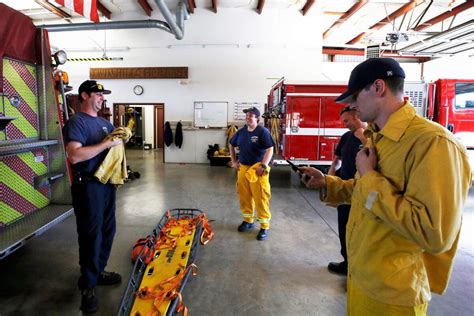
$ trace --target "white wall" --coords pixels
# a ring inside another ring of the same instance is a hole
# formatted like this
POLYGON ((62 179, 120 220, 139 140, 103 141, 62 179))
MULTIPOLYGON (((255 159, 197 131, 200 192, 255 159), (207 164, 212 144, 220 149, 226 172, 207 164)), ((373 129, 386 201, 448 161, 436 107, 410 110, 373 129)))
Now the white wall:
MULTIPOLYGON (((84 48, 102 46, 108 46, 107 57, 123 57, 124 61, 102 62, 69 62, 61 68, 68 71, 72 86, 77 89, 80 83, 89 78, 89 67, 148 67, 181 66, 189 67, 189 84, 182 84, 176 79, 99 80, 113 93, 107 97, 110 108, 115 103, 165 103, 165 121, 193 121, 193 101, 225 101, 229 103, 228 120, 232 120, 234 102, 259 102, 263 110, 269 88, 281 77, 301 81, 332 81, 347 82, 351 71, 357 63, 322 63, 320 31, 318 15, 308 15, 302 18, 300 12, 291 10, 265 10, 261 16, 250 10, 227 10, 223 7, 217 15, 207 10, 199 10, 199 14, 192 15, 190 20, 185 22, 185 35, 182 41, 176 40, 172 34, 156 29, 94 31, 90 32, 70 32, 50 33, 51 45, 67 49, 69 57, 101 57, 102 53, 92 52, 72 53, 71 48, 84 48), (132 89, 137 84, 144 86, 144 93, 139 96, 134 95, 132 89), (132 49, 117 52, 111 50, 119 47, 132 49)), ((474 77, 472 58, 464 60, 448 59, 426 63, 424 71, 425 78, 432 79, 443 77, 474 77)), ((421 77, 421 66, 415 63, 403 64, 408 81, 419 81, 421 77)), ((173 153, 173 160, 178 161, 183 152, 173 153)), ((148 137, 150 133, 146 132, 146 142, 153 143, 148 137)), ((151 118, 153 114, 144 114, 151 118)))
POLYGON ((426 63, 424 72, 425 80, 427 81, 431 81, 439 79, 474 79, 474 58, 465 56, 459 56, 455 57, 447 57, 434 60, 426 63))
MULTIPOLYGON (((250 10, 222 10, 217 15, 207 11, 200 12, 185 22, 185 38, 181 41, 176 40, 173 35, 157 29, 109 31, 49 33, 52 45, 62 48, 71 48, 90 47, 103 44, 105 32, 108 47, 141 47, 122 52, 110 52, 106 54, 110 57, 119 56, 124 57, 124 61, 86 63, 80 62, 69 62, 62 68, 69 72, 71 83, 76 89, 81 82, 89 77, 89 67, 102 67, 185 66, 189 67, 189 79, 186 85, 179 84, 179 80, 150 79, 130 80, 101 80, 105 87, 113 92, 108 98, 108 104, 130 102, 141 102, 145 103, 158 102, 165 104, 165 120, 174 121, 180 120, 189 121, 193 120, 193 101, 229 101, 229 120, 234 102, 258 102, 263 106, 266 100, 266 93, 274 82, 282 76, 308 80, 320 77, 320 62, 321 39, 310 30, 318 29, 318 20, 314 18, 302 19, 299 11, 271 10, 261 16, 250 10), (134 96, 132 89, 135 84, 142 84, 145 92, 140 96, 134 96)), ((70 53, 68 57, 100 57, 101 53, 70 53)))

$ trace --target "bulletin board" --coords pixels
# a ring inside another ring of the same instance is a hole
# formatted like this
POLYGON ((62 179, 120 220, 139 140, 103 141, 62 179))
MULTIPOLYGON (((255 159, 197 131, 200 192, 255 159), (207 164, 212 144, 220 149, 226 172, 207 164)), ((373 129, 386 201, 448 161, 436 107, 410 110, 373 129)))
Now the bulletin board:
POLYGON ((194 104, 194 127, 227 127, 227 120, 228 102, 217 102, 199 101, 195 101, 194 104))
POLYGON ((234 105, 234 111, 233 115, 234 121, 245 121, 246 114, 242 111, 251 107, 255 107, 259 109, 260 109, 260 106, 258 102, 235 102, 234 105))

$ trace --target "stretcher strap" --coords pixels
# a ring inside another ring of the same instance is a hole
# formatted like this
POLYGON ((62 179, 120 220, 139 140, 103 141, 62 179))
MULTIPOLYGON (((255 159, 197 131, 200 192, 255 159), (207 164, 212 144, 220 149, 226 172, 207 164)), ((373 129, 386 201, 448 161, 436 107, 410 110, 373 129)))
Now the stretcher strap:
POLYGON ((203 214, 201 219, 200 220, 202 223, 202 228, 203 226, 202 232, 200 237, 200 241, 202 245, 206 245, 209 241, 213 239, 214 235, 214 233, 210 224, 205 215, 206 214, 203 214))
POLYGON ((187 307, 183 303, 181 292, 179 290, 179 286, 184 278, 191 268, 193 276, 197 275, 198 271, 198 267, 194 264, 190 264, 185 270, 184 266, 180 265, 181 271, 180 273, 169 278, 161 282, 152 289, 146 287, 140 288, 136 294, 138 298, 145 300, 154 300, 153 305, 153 309, 146 315, 151 316, 156 312, 160 316, 159 308, 162 303, 167 300, 171 301, 176 298, 178 298, 178 303, 176 308, 176 312, 180 313, 181 311, 185 315, 187 315, 188 311, 187 307))

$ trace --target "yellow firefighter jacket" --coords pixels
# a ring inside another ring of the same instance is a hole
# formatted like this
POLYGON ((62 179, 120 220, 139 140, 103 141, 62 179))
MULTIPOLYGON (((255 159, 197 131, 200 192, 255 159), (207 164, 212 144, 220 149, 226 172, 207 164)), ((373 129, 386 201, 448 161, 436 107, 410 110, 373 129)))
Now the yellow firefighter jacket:
POLYGON ((116 146, 110 148, 107 155, 101 164, 95 172, 94 176, 98 178, 100 182, 104 184, 108 182, 112 184, 118 185, 122 185, 127 177, 126 159, 124 143, 128 141, 132 134, 129 128, 125 127, 118 127, 110 134, 105 138, 122 138, 124 142, 120 145, 116 146))
POLYGON ((349 268, 347 277, 370 297, 387 304, 410 306, 422 304, 430 300, 432 292, 443 294, 447 286, 459 237, 464 205, 471 182, 471 173, 466 150, 453 135, 441 126, 417 115, 412 105, 408 103, 391 115, 386 125, 378 133, 373 126, 369 128, 369 146, 375 146, 378 158, 376 170, 368 172, 362 177, 345 181, 336 177, 326 176, 327 192, 322 198, 327 202, 345 202, 352 204, 346 235, 349 268))

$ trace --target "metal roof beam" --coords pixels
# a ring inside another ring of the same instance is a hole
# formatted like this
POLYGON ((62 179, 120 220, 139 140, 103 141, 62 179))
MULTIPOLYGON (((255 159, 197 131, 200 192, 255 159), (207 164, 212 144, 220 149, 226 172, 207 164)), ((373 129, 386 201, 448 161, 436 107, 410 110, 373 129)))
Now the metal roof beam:
POLYGON ((45 9, 61 18, 70 22, 71 16, 71 15, 57 7, 52 4, 46 0, 35 0, 35 2, 45 9))
POLYGON ((258 14, 261 14, 262 13, 265 2, 265 0, 260 0, 258 1, 257 10, 258 14))
POLYGON ((100 13, 108 19, 110 20, 111 18, 111 12, 98 0, 97 1, 97 8, 100 13))
POLYGON ((190 13, 194 13, 194 9, 196 8, 196 5, 194 0, 187 0, 188 6, 188 10, 189 8, 190 13))
POLYGON ((346 21, 361 8, 369 1, 365 0, 361 0, 355 4, 347 11, 335 22, 334 22, 332 26, 323 33, 323 39, 326 39, 331 32, 333 30, 339 27, 346 21))
POLYGON ((415 31, 420 31, 425 29, 445 20, 462 12, 469 9, 474 6, 474 1, 470 0, 467 0, 466 2, 462 4, 457 6, 450 11, 447 11, 442 14, 435 17, 425 22, 424 22, 413 29, 415 31))
POLYGON ((305 16, 307 12, 308 12, 315 2, 315 0, 307 0, 304 6, 301 11, 302 11, 303 16, 305 16))
POLYGON ((211 0, 212 2, 212 8, 214 13, 217 13, 217 0, 211 0))
POLYGON ((137 0, 137 1, 141 7, 150 18, 151 16, 151 14, 153 10, 151 6, 150 5, 147 0, 137 0))

